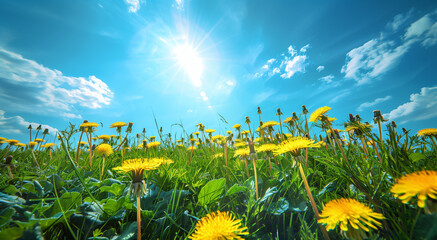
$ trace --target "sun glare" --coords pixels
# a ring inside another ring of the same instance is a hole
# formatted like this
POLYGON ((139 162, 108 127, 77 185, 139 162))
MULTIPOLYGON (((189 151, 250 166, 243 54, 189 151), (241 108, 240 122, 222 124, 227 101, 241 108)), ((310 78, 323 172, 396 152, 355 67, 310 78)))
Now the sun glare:
POLYGON ((203 64, 202 60, 198 55, 196 51, 190 46, 186 44, 184 45, 180 45, 175 47, 173 51, 180 66, 184 69, 185 73, 189 76, 194 86, 199 87, 202 85, 201 77, 203 72, 203 64))

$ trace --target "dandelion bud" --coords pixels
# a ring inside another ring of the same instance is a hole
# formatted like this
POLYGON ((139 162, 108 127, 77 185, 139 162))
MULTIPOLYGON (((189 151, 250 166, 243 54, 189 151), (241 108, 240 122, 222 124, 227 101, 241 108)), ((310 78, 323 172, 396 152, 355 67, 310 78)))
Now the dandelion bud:
POLYGON ((382 116, 380 110, 375 110, 373 111, 374 117, 375 118, 380 118, 382 116))
POLYGON ((357 122, 361 122, 362 118, 357 114, 355 115, 355 119, 357 122))
POLYGON ((32 129, 32 125, 31 127, 30 123, 27 129, 31 130, 32 129))
POLYGON ((250 124, 248 123, 252 123, 251 122, 248 116, 246 116, 246 120, 245 123, 250 124))
POLYGON ((307 110, 305 105, 302 105, 302 113, 306 115, 309 111, 307 110))
POLYGON ((257 113, 260 114, 262 114, 262 112, 259 106, 257 109, 257 113))
POLYGON ((40 130, 42 129, 42 125, 40 125, 35 129, 40 130))
POLYGON ((145 134, 146 132, 146 131, 144 127, 142 133, 145 134))
POLYGON ((263 124, 263 122, 262 121, 259 122, 260 124, 261 127, 263 124))
POLYGON ((355 119, 353 115, 351 114, 349 114, 349 119, 351 122, 355 122, 355 119))
MULTIPOLYGON (((296 112, 293 112, 292 115, 292 119, 295 120, 299 120, 298 116, 297 116, 296 112)), ((304 106, 303 105, 303 107, 304 107, 304 106)))
POLYGON ((163 130, 161 126, 159 131, 162 132, 163 130))
POLYGON ((406 133, 406 135, 410 132, 408 131, 404 128, 402 128, 402 129, 405 135, 406 133))
POLYGON ((283 114, 280 109, 281 108, 277 108, 277 114, 275 115, 279 115, 277 116, 283 115, 283 114))
POLYGON ((393 128, 397 128, 397 126, 395 122, 396 121, 392 121, 391 125, 392 125, 393 128))
POLYGON ((45 129, 44 130, 42 134, 44 135, 49 134, 49 130, 47 128, 45 129))

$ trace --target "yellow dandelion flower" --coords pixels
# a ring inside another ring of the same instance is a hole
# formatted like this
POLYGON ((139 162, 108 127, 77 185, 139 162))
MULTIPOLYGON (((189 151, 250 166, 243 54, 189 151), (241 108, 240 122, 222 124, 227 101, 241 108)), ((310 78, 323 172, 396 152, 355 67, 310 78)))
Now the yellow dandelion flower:
POLYGON ((223 153, 217 153, 213 155, 212 158, 219 158, 223 157, 223 153))
POLYGON ((110 138, 117 138, 117 136, 115 135, 110 135, 110 138))
POLYGON ((293 117, 289 117, 287 118, 282 122, 284 123, 288 123, 293 122, 293 117))
POLYGON ((322 107, 314 111, 310 116, 309 122, 313 122, 316 123, 322 115, 326 114, 330 109, 331 111, 331 108, 326 106, 325 106, 323 107, 322 107))
POLYGON ((278 145, 274 144, 264 144, 260 146, 256 149, 260 152, 271 152, 275 151, 278 147, 278 145))
POLYGON ((45 142, 45 140, 38 138, 37 137, 34 141, 39 143, 40 142, 45 142))
POLYGON ((161 164, 160 162, 150 158, 135 158, 137 159, 132 159, 126 160, 121 164, 123 165, 118 167, 112 168, 116 171, 128 172, 132 172, 135 175, 141 175, 144 171, 153 170, 159 167, 161 164))
POLYGON ((223 140, 225 137, 221 135, 215 135, 217 136, 213 136, 211 139, 212 141, 223 140))
POLYGON ((256 138, 255 137, 254 142, 260 142, 262 140, 259 136, 258 138, 256 138))
POLYGON ((199 132, 194 132, 194 135, 199 135, 201 133, 199 132))
POLYGON ((26 147, 26 144, 22 143, 16 143, 15 146, 20 147, 26 147))
POLYGON ((188 238, 194 240, 200 240, 227 239, 231 239, 244 240, 240 235, 248 235, 247 228, 241 225, 241 220, 235 219, 232 213, 226 212, 222 212, 218 211, 213 213, 209 213, 198 222, 197 223, 195 232, 188 238))
POLYGON ((371 209, 363 204, 354 199, 341 198, 341 199, 332 200, 326 204, 321 214, 319 222, 323 224, 326 224, 326 228, 328 231, 334 229, 339 223, 341 231, 345 231, 348 238, 357 234, 359 230, 363 230, 369 232, 369 227, 377 230, 377 226, 381 226, 381 223, 377 221, 385 218, 383 215, 375 212, 371 209), (352 228, 348 227, 352 225, 352 228))
POLYGON ((331 122, 338 120, 337 119, 332 117, 328 117, 328 121, 331 122))
POLYGON ((111 128, 120 128, 128 125, 124 122, 115 122, 111 124, 110 127, 111 128))
POLYGON ((422 208, 425 207, 425 200, 427 200, 427 197, 437 200, 437 171, 427 170, 423 170, 421 171, 407 174, 398 179, 396 184, 394 184, 391 190, 395 197, 398 197, 404 204, 410 201, 412 197, 418 196, 417 205, 422 208))
POLYGON ((237 129, 241 128, 241 124, 236 124, 232 127, 236 129, 237 129))
POLYGON ((151 136, 150 139, 151 140, 153 141, 156 137, 157 136, 151 136))
POLYGON ((82 141, 81 142, 80 140, 79 145, 84 146, 82 145, 87 145, 89 143, 82 141))
POLYGON ((425 136, 437 136, 437 128, 426 128, 428 129, 423 129, 418 131, 417 135, 420 136, 424 137, 425 136))
POLYGON ((279 123, 275 121, 268 121, 262 124, 264 125, 261 126, 261 130, 262 129, 275 126, 275 125, 279 125, 279 123))
POLYGON ((211 129, 205 129, 204 132, 208 133, 212 133, 216 131, 217 130, 211 129))
POLYGON ((174 163, 174 161, 170 159, 166 158, 162 158, 162 157, 160 158, 156 157, 158 158, 153 158, 152 160, 157 162, 161 164, 162 165, 168 165, 174 163))
POLYGON ((98 139, 105 140, 106 141, 110 139, 111 137, 108 135, 102 135, 98 136, 98 139))
POLYGON ((182 144, 178 144, 177 147, 186 147, 182 144))
POLYGON ((316 147, 320 147, 320 143, 313 143, 316 141, 303 137, 294 137, 282 142, 274 152, 274 155, 278 155, 289 152, 293 155, 295 156, 299 154, 299 150, 303 148, 316 147))
POLYGON ((102 144, 98 145, 95 149, 95 153, 98 155, 103 155, 108 156, 112 154, 113 153, 113 149, 111 145, 107 144, 102 144))
POLYGON ((4 141, 8 143, 11 145, 15 145, 19 143, 19 140, 9 139, 4 141))
POLYGON ((177 144, 178 143, 182 142, 182 140, 176 140, 177 144))
POLYGON ((6 141, 7 139, 3 137, 0 137, 0 141, 6 141))
POLYGON ((191 146, 186 149, 189 151, 196 150, 197 148, 195 146, 191 146))
POLYGON ((245 156, 249 156, 250 154, 250 150, 247 146, 247 148, 243 148, 237 149, 234 153, 234 157, 243 156, 243 157, 245 156))
POLYGON ((99 125, 98 123, 92 122, 85 122, 87 123, 83 123, 79 126, 84 128, 93 127, 98 127, 99 125))
POLYGON ((159 142, 151 142, 147 144, 147 146, 148 148, 157 147, 162 143, 159 142))
POLYGON ((49 148, 56 145, 55 143, 47 143, 40 146, 44 148, 49 148))
POLYGON ((90 138, 93 140, 97 140, 99 138, 95 137, 90 138))
POLYGON ((229 135, 232 134, 232 131, 229 130, 225 132, 229 135))
POLYGON ((35 142, 31 141, 33 142, 29 142, 28 145, 31 147, 33 147, 37 145, 39 143, 35 142))
POLYGON ((240 133, 242 134, 249 134, 251 132, 249 130, 245 130, 240 133))
POLYGON ((238 148, 247 146, 247 143, 245 142, 238 142, 235 144, 235 148, 236 146, 238 148))

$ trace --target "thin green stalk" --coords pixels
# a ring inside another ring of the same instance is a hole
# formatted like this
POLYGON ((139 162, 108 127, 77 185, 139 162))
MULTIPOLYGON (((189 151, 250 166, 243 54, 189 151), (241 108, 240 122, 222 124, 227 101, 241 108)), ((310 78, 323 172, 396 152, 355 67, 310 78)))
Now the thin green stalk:
POLYGON ((56 188, 56 183, 55 179, 53 179, 54 189, 55 189, 54 192, 56 196, 56 199, 60 207, 62 214, 63 217, 68 229, 69 229, 70 232, 73 237, 73 238, 77 240, 77 238, 70 225, 68 222, 68 220, 66 216, 65 215, 65 211, 64 211, 58 195, 56 188))

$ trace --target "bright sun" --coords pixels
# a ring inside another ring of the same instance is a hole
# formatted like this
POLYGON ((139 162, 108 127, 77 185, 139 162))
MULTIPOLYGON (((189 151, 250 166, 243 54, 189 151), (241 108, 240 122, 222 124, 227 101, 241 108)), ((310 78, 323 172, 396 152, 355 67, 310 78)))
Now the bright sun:
POLYGON ((194 86, 199 87, 202 85, 201 78, 203 71, 203 64, 202 60, 198 55, 196 51, 190 46, 186 44, 184 45, 179 45, 175 47, 173 51, 180 66, 184 69, 185 73, 189 76, 194 86))

